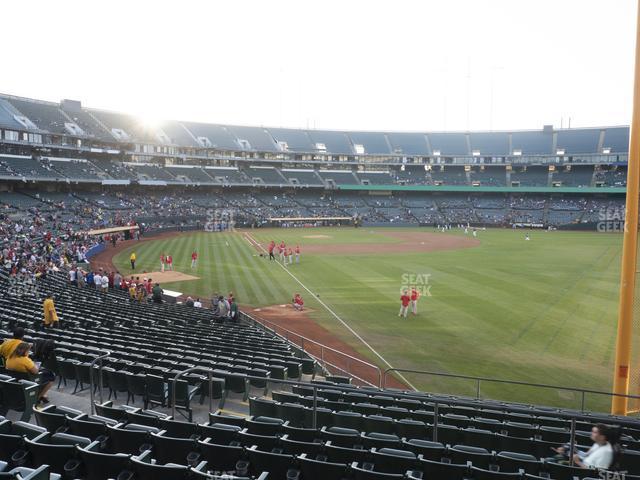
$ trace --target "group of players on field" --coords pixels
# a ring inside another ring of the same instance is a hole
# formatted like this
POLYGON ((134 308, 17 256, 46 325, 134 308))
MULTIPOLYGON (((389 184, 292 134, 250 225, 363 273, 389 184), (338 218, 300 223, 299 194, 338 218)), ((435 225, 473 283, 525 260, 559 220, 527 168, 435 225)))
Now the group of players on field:
POLYGON ((417 302, 420 296, 418 291, 414 286, 409 293, 408 289, 403 289, 400 299, 401 303, 400 310, 398 316, 400 317, 407 318, 408 311, 410 307, 413 315, 417 315, 417 302))
POLYGON ((280 245, 276 246, 275 240, 274 242, 272 239, 268 246, 269 260, 276 260, 274 252, 277 248, 279 256, 279 258, 283 265, 289 265, 293 264, 294 252, 295 254, 295 260, 296 264, 300 264, 300 258, 301 250, 299 245, 296 245, 295 249, 286 246, 285 242, 281 241, 280 245))
MULTIPOLYGON (((295 263, 299 265, 301 251, 300 246, 296 245, 295 249, 291 247, 287 247, 283 240, 278 246, 272 239, 268 246, 269 260, 277 260, 274 253, 277 248, 279 258, 283 265, 293 265, 295 255, 295 263)), ((417 315, 417 304, 420 294, 414 286, 411 290, 404 289, 400 297, 401 306, 398 316, 406 319, 410 308, 413 315, 417 315)), ((173 256, 162 253, 160 257, 161 271, 173 271, 173 256)), ((296 310, 302 310, 304 303, 300 295, 296 294, 293 300, 293 305, 296 310)), ((197 267, 198 253, 194 249, 191 255, 191 268, 197 267)), ((135 269, 136 253, 132 253, 130 258, 133 270, 135 269)))

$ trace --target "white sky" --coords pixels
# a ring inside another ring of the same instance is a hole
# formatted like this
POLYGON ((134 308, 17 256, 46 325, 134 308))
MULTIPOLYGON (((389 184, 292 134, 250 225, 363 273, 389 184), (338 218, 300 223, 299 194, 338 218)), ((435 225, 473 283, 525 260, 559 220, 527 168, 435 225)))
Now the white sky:
POLYGON ((636 0, 347 0, 247 1, 243 0, 103 1, 2 1, 0 43, 4 46, 0 74, 0 92, 53 101, 69 98, 83 101, 83 105, 137 114, 146 118, 192 120, 235 124, 367 130, 456 130, 541 128, 544 123, 559 126, 571 116, 571 127, 626 124, 630 123, 636 0))

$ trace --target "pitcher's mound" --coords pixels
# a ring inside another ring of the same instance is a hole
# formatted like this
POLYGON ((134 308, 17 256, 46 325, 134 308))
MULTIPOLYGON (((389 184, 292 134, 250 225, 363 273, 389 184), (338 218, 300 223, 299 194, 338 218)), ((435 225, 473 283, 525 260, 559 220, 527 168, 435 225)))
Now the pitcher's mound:
POLYGON ((176 271, 166 271, 164 272, 149 272, 142 274, 137 274, 133 275, 147 278, 151 278, 154 283, 168 283, 193 280, 198 280, 200 277, 195 276, 176 271))

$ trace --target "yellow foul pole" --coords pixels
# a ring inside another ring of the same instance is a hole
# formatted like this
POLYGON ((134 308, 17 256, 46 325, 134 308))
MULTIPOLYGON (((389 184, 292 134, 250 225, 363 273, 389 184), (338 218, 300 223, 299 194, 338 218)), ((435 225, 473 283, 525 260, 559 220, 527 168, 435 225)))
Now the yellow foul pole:
MULTIPOLYGON (((639 188, 640 180, 640 0, 639 1, 636 22, 636 39, 633 108, 630 137, 630 146, 628 164, 626 204, 625 224, 623 244, 617 339, 613 389, 613 394, 629 394, 629 382, 631 354, 634 298, 635 294, 635 279, 637 260, 638 219, 639 188)), ((625 397, 612 397, 612 414, 626 415, 628 410, 628 403, 625 397)))

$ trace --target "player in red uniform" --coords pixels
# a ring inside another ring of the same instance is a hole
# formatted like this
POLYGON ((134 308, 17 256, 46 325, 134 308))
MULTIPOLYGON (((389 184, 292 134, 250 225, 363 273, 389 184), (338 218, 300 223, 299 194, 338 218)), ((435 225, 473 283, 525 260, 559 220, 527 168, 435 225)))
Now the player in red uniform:
POLYGON ((160 256, 161 268, 161 272, 164 272, 165 268, 165 263, 166 259, 164 254, 163 252, 160 256))
POLYGON ((292 248, 288 248, 287 254, 289 266, 290 265, 293 263, 293 250, 292 248))
POLYGON ((298 292, 294 296, 292 304, 293 304, 294 309, 299 310, 297 311, 302 311, 304 307, 304 302, 302 298, 298 292))
POLYGON ((301 251, 299 245, 296 245, 295 252, 296 260, 296 264, 299 264, 300 262, 300 255, 301 251))
POLYGON ((285 254, 286 246, 283 240, 281 243, 279 247, 279 254, 280 260, 284 265, 285 261, 285 254))
POLYGON ((411 310, 413 315, 417 315, 417 302, 419 298, 419 293, 415 287, 413 287, 411 291, 410 299, 411 301, 411 310))
POLYGON ((269 256, 269 260, 275 260, 275 257, 273 253, 275 246, 275 242, 272 240, 269 244, 268 248, 269 256))
POLYGON ((197 264, 197 260, 198 256, 197 252, 194 250, 191 255, 191 268, 195 268, 197 264))
POLYGON ((399 317, 403 317, 406 319, 410 302, 410 297, 408 294, 407 290, 405 289, 402 294, 400 298, 401 304, 400 311, 398 315, 399 317))
POLYGON ((168 270, 173 271, 173 260, 171 255, 167 255, 166 259, 167 269, 168 270))

